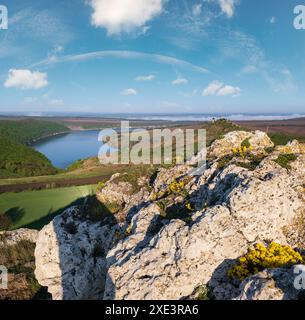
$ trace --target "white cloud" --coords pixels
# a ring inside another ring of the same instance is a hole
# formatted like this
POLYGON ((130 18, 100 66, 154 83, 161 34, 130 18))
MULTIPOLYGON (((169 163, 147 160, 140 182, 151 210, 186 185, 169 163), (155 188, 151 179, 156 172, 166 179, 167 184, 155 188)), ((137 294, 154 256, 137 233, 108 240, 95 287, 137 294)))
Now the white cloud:
POLYGON ((235 12, 235 5, 237 4, 237 0, 219 0, 219 4, 223 13, 227 15, 228 18, 234 17, 233 16, 235 12))
POLYGON ((223 88, 223 83, 220 82, 216 80, 209 84, 207 88, 205 88, 202 94, 204 96, 216 95, 216 94, 221 88, 222 86, 223 88))
POLYGON ((4 84, 5 88, 10 88, 14 87, 24 89, 39 89, 47 86, 48 84, 47 78, 47 74, 36 71, 32 71, 25 69, 10 69, 9 72, 8 77, 4 84))
POLYGON ((239 87, 235 87, 228 85, 227 85, 223 87, 217 92, 217 96, 229 96, 227 95, 235 96, 239 95, 241 93, 241 89, 239 87))
POLYGON ((136 77, 136 81, 151 81, 155 79, 155 75, 148 75, 146 76, 140 76, 136 77))
POLYGON ((187 84, 188 82, 188 80, 183 78, 178 77, 178 78, 173 81, 172 84, 173 85, 178 85, 187 84))
POLYGON ((93 0, 89 0, 93 10, 91 21, 94 26, 106 28, 108 35, 120 34, 123 32, 129 33, 139 28, 146 27, 146 23, 158 15, 162 12, 164 0, 93 0))
POLYGON ((202 10, 202 4, 198 3, 200 4, 197 4, 193 5, 192 10, 193 16, 197 17, 201 14, 202 10))
POLYGON ((230 96, 234 97, 238 96, 241 92, 241 89, 238 87, 234 87, 230 85, 225 85, 221 82, 217 80, 216 80, 209 84, 207 88, 205 88, 202 94, 204 96, 230 96))
POLYGON ((270 24, 274 24, 276 21, 276 17, 274 16, 273 15, 270 19, 270 24))
POLYGON ((127 89, 126 89, 121 92, 121 95, 128 96, 137 95, 137 91, 135 89, 131 88, 127 89))

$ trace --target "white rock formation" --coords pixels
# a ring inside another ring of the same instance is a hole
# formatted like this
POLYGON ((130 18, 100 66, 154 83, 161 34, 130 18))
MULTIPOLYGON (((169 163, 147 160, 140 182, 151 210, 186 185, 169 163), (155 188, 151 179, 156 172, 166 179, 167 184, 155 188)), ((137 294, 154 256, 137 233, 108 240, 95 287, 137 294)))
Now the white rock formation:
POLYGON ((48 287, 49 292, 55 300, 61 300, 102 299, 106 269, 105 256, 113 243, 116 226, 109 224, 103 224, 82 218, 81 213, 77 208, 71 208, 61 215, 57 217, 49 224, 42 229, 39 234, 35 251, 36 268, 35 275, 40 285, 48 287))
MULTIPOLYGON (((146 234, 143 241, 143 234, 137 244, 132 236, 123 240, 109 252, 107 257, 108 267, 107 279, 104 299, 180 299, 192 296, 195 290, 201 285, 209 283, 214 289, 214 293, 218 299, 228 299, 233 297, 227 295, 226 273, 231 261, 245 254, 249 246, 259 241, 272 240, 286 245, 286 240, 283 229, 305 205, 295 188, 304 183, 305 174, 301 178, 299 174, 304 168, 304 157, 299 157, 293 166, 297 169, 293 174, 275 164, 273 160, 267 158, 256 171, 252 172, 232 165, 217 173, 212 170, 200 181, 207 181, 205 185, 200 182, 197 186, 197 191, 192 191, 192 197, 196 198, 196 192, 198 192, 198 201, 210 204, 207 209, 194 213, 192 217, 192 223, 188 224, 180 220, 172 220, 153 233, 142 228, 140 232, 146 234)), ((159 214, 156 210, 149 210, 145 209, 136 214, 134 221, 142 221, 142 226, 150 225, 145 219, 149 220, 156 219, 159 214)))
POLYGON ((247 139, 249 139, 249 142, 253 148, 253 152, 260 152, 267 148, 275 146, 266 133, 259 131, 252 132, 240 131, 234 131, 225 135, 223 139, 216 140, 209 149, 208 153, 210 157, 214 157, 218 158, 225 155, 231 153, 233 148, 239 148, 243 142, 247 139))
MULTIPOLYGON (((275 163, 278 153, 268 155, 253 172, 231 162, 220 169, 217 161, 212 162, 202 176, 189 178, 184 188, 195 210, 188 219, 167 219, 161 211, 156 194, 163 194, 169 183, 178 178, 184 179, 190 167, 178 166, 169 170, 161 170, 153 186, 153 193, 149 196, 145 191, 129 198, 126 215, 127 220, 125 225, 95 222, 84 219, 75 208, 56 218, 40 232, 35 253, 36 261, 36 276, 41 285, 47 286, 55 299, 178 299, 194 297, 198 288, 208 283, 217 299, 235 299, 240 293, 238 286, 228 281, 227 272, 233 261, 246 253, 250 245, 267 240, 287 244, 287 240, 284 230, 304 207, 303 188, 305 181, 305 154, 299 154, 296 161, 291 163, 292 170, 288 170, 275 163), (97 245, 104 250, 95 258, 92 253, 97 245), (134 198, 135 206, 131 206, 134 198)), ((227 135, 219 142, 215 141, 210 150, 216 159, 248 137, 255 152, 274 145, 267 136, 260 132, 251 133, 235 132, 227 135)))

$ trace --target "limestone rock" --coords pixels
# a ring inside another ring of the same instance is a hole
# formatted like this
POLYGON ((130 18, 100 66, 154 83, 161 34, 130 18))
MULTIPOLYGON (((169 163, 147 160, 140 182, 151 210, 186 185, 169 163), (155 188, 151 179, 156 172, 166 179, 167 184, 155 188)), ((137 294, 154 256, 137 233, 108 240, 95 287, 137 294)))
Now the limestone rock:
MULTIPOLYGON (((154 221, 155 232, 149 231, 145 222, 139 234, 134 228, 131 236, 122 240, 108 253, 107 260, 108 271, 104 299, 180 299, 190 297, 198 287, 209 283, 218 299, 227 298, 232 299, 238 292, 232 288, 233 296, 225 295, 224 286, 230 286, 225 280, 228 269, 234 260, 246 253, 249 245, 266 240, 275 241, 283 244, 287 243, 283 228, 289 225, 296 213, 305 206, 295 187, 303 184, 305 176, 298 173, 291 173, 275 164, 272 158, 266 158, 257 170, 252 171, 233 165, 228 166, 223 170, 212 169, 207 171, 205 176, 198 180, 197 184, 190 185, 188 190, 193 201, 197 201, 197 206, 207 204, 207 209, 203 209, 193 213, 190 222, 179 220, 163 221, 157 224, 159 212, 154 209, 140 211, 133 217, 134 221, 154 221)), ((294 164, 296 170, 302 170, 303 159, 299 157, 294 164)), ((164 181, 162 175, 158 181, 164 181)))
POLYGON ((113 243, 116 228, 115 224, 108 223, 94 222, 83 219, 80 211, 77 207, 73 207, 61 215, 56 217, 53 221, 42 229, 39 234, 35 251, 36 268, 35 275, 38 281, 42 286, 46 286, 54 299, 76 300, 83 299, 102 299, 106 269, 105 255, 113 243))
POLYGON ((275 149, 278 149, 276 150, 282 153, 286 153, 301 154, 305 154, 305 144, 298 143, 300 142, 296 140, 294 140, 289 142, 288 142, 286 146, 279 146, 275 149))
POLYGON ((116 182, 115 180, 121 176, 120 174, 116 174, 111 177, 111 178, 105 185, 105 187, 98 191, 97 194, 97 198, 103 203, 115 203, 122 206, 127 202, 128 202, 129 197, 132 193, 132 186, 130 183, 126 182, 116 182))
POLYGON ((225 155, 232 153, 232 148, 237 148, 241 146, 242 142, 248 139, 253 149, 253 152, 262 152, 266 148, 275 146, 266 133, 259 131, 252 132, 240 131, 234 131, 225 135, 223 139, 216 140, 213 144, 209 147, 208 152, 209 157, 215 158, 219 158, 225 155))

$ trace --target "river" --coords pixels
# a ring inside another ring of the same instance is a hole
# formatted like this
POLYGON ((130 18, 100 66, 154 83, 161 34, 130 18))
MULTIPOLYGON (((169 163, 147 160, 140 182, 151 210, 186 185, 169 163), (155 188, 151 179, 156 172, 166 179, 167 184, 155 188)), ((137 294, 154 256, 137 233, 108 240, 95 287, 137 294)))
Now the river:
POLYGON ((95 131, 73 131, 69 133, 59 135, 41 140, 33 144, 32 147, 43 154, 51 161, 54 166, 62 169, 66 169, 71 164, 78 160, 87 158, 97 156, 101 147, 106 151, 108 147, 102 145, 102 141, 98 141, 99 131, 93 130, 95 131))

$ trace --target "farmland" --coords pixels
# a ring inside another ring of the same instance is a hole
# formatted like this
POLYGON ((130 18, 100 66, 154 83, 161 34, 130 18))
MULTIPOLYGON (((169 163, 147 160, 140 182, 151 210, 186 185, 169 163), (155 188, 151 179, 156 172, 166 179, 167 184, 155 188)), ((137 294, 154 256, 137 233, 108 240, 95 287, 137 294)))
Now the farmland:
POLYGON ((18 193, 7 193, 0 195, 0 214, 5 214, 13 222, 8 229, 15 229, 23 227, 27 227, 33 229, 41 229, 46 224, 51 221, 54 217, 72 204, 80 203, 85 197, 91 194, 95 191, 95 185, 88 185, 88 186, 61 188, 47 190, 33 191, 29 191, 18 193))

